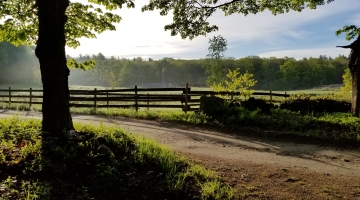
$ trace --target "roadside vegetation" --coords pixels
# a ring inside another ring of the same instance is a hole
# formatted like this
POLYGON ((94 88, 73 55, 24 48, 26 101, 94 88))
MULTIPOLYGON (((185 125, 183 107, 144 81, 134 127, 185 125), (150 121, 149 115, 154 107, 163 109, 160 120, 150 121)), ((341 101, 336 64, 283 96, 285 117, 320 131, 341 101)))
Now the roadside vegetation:
POLYGON ((58 141, 48 136, 41 134, 41 120, 21 120, 16 117, 0 119, 0 199, 143 199, 234 199, 233 189, 222 181, 214 172, 206 170, 200 166, 191 163, 163 146, 159 146, 156 142, 134 136, 125 132, 118 127, 94 126, 75 124, 76 130, 87 138, 74 138, 66 142, 58 141))
MULTIPOLYGON (((233 130, 247 130, 247 134, 254 136, 257 134, 266 134, 275 136, 300 137, 306 140, 310 138, 336 142, 340 142, 344 141, 357 143, 360 142, 360 119, 352 116, 350 112, 346 113, 309 113, 305 114, 280 108, 270 109, 270 113, 265 113, 258 109, 252 111, 241 107, 234 107, 230 108, 229 103, 225 103, 220 109, 224 113, 220 117, 212 116, 208 116, 202 113, 192 112, 185 113, 179 110, 165 109, 140 109, 137 113, 134 109, 100 108, 96 109, 88 108, 71 108, 72 113, 110 116, 115 117, 121 117, 163 121, 207 126, 212 127, 226 127, 233 130)), ((0 104, 0 109, 30 110, 27 105, 15 104, 0 104)), ((295 99, 302 98, 319 99, 321 97, 311 97, 304 95, 291 98, 295 99)), ((35 111, 41 111, 41 108, 36 106, 31 108, 35 111)), ((329 96, 324 96, 321 98, 329 98, 329 96)), ((335 98, 340 100, 341 96, 335 98)))

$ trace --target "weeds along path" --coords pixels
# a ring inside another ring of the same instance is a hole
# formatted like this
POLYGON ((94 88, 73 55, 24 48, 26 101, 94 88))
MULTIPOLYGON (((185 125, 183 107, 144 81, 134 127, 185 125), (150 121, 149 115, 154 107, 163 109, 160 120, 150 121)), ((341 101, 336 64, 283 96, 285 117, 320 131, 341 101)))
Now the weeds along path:
MULTIPOLYGON (((103 123, 107 125, 118 125, 126 131, 143 136, 148 138, 152 138, 176 151, 186 155, 216 160, 221 160, 221 165, 226 166, 226 159, 231 163, 237 162, 242 163, 249 163, 265 165, 287 169, 305 170, 309 172, 315 172, 330 175, 360 176, 360 150, 347 150, 339 148, 325 147, 314 145, 296 143, 272 141, 265 138, 260 140, 256 140, 244 137, 225 134, 214 130, 199 128, 192 126, 180 125, 167 122, 162 122, 132 119, 128 119, 117 117, 105 117, 90 115, 72 115, 74 122, 86 123, 96 125, 103 123)), ((0 110, 0 117, 9 117, 13 115, 17 115, 22 118, 41 118, 41 113, 33 112, 24 112, 4 110, 0 110)))

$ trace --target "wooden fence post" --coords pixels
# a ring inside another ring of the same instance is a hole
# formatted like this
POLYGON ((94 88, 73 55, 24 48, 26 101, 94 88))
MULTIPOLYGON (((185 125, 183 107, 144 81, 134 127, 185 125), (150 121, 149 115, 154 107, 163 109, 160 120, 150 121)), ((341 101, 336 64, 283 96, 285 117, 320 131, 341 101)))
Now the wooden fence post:
POLYGON ((135 108, 137 113, 138 109, 138 94, 137 96, 138 91, 137 90, 137 86, 135 86, 135 108))
POLYGON ((97 103, 97 90, 98 89, 94 88, 94 108, 96 111, 97 103))
POLYGON ((270 103, 272 103, 272 91, 270 89, 270 103))
POLYGON ((148 105, 147 110, 149 110, 149 93, 147 93, 148 100, 147 98, 148 102, 147 100, 147 107, 148 105))
POLYGON ((187 107, 188 103, 188 83, 186 83, 185 94, 185 113, 187 113, 187 111, 188 105, 187 107))
POLYGON ((108 97, 109 99, 108 91, 106 92, 107 102, 107 108, 109 108, 109 101, 108 97))
POLYGON ((9 102, 11 105, 11 87, 9 87, 9 102))
POLYGON ((30 88, 30 95, 29 108, 30 109, 32 105, 32 88, 30 88))

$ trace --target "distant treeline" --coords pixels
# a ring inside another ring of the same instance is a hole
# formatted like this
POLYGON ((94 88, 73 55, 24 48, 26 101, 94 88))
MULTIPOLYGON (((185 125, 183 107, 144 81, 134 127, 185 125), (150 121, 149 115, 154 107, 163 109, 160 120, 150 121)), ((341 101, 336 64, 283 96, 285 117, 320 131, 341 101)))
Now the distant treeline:
MULTIPOLYGON (((77 84, 99 85, 117 87, 124 87, 137 85, 141 86, 144 83, 162 83, 160 82, 174 83, 206 84, 207 75, 205 73, 205 59, 193 60, 185 60, 169 58, 164 58, 160 60, 144 59, 140 57, 131 59, 110 57, 112 58, 105 58, 104 54, 100 54, 91 56, 87 55, 74 58, 80 61, 91 59, 96 60, 96 66, 94 70, 90 70, 85 73, 79 70, 73 71, 70 77, 70 83, 77 84)), ((290 90, 317 87, 317 86, 333 84, 341 84, 343 80, 342 76, 347 66, 347 57, 340 55, 335 58, 324 56, 316 58, 305 58, 298 60, 289 57, 281 58, 269 57, 271 58, 261 58, 258 56, 250 56, 238 59, 231 58, 223 59, 222 64, 224 68, 233 70, 239 68, 242 73, 247 71, 253 74, 257 82, 254 89, 273 90, 290 90)))
MULTIPOLYGON (((132 87, 136 85, 140 86, 144 83, 176 83, 185 84, 185 83, 206 85, 207 76, 205 72, 206 59, 191 60, 187 60, 168 58, 164 58, 160 60, 144 59, 140 57, 131 59, 114 57, 106 58, 102 53, 95 55, 80 55, 74 59, 80 62, 91 59, 96 60, 96 65, 94 69, 85 72, 80 70, 72 70, 69 79, 69 84, 83 85, 121 87, 132 87)), ((238 59, 232 58, 223 59, 221 63, 224 68, 233 70, 240 67, 241 73, 248 72, 254 74, 254 79, 258 81, 253 89, 274 90, 293 90, 298 89, 311 88, 323 85, 336 84, 341 84, 343 80, 342 76, 347 66, 347 57, 340 55, 335 58, 324 56, 316 58, 305 58, 298 60, 289 57, 281 58, 269 57, 271 58, 261 58, 258 56, 250 56, 238 59)), ((16 47, 3 41, 0 45, 0 84, 32 84, 36 83, 41 84, 41 79, 38 61, 34 54, 34 47, 26 46, 20 46, 16 47)))

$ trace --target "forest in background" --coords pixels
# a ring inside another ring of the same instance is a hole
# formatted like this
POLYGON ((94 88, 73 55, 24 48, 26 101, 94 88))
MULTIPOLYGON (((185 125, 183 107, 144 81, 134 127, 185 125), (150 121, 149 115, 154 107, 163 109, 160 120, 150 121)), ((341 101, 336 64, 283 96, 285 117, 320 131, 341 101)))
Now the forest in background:
MULTIPOLYGON (((101 52, 96 55, 80 55, 74 59, 80 62, 91 59, 96 61, 95 68, 87 71, 78 70, 78 69, 71 70, 71 74, 69 78, 69 84, 76 85, 102 86, 115 87, 133 87, 136 85, 140 86, 152 83, 165 83, 172 86, 180 85, 182 86, 186 83, 198 86, 205 86, 208 74, 206 74, 205 69, 207 59, 189 60, 166 58, 158 60, 146 59, 139 57, 131 59, 125 58, 106 57, 101 52)), ((298 60, 289 57, 281 58, 269 57, 271 58, 262 58, 258 56, 250 56, 238 59, 232 58, 227 58, 220 60, 225 73, 227 69, 234 70, 239 67, 241 73, 247 72, 254 74, 254 78, 257 82, 253 89, 262 90, 290 90, 314 88, 322 85, 337 84, 343 84, 343 79, 344 71, 347 67, 347 57, 340 55, 335 58, 322 55, 315 58, 305 58, 298 60)), ((4 85, 21 84, 32 85, 37 84, 41 87, 41 79, 38 61, 34 54, 34 47, 28 46, 20 46, 16 47, 6 42, 0 43, 0 84, 4 85)))

